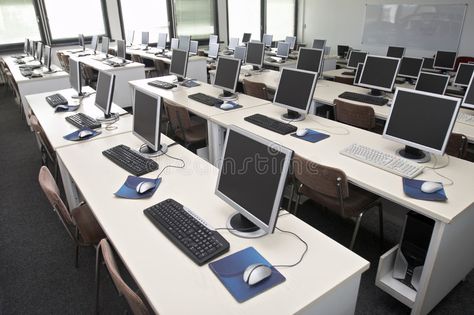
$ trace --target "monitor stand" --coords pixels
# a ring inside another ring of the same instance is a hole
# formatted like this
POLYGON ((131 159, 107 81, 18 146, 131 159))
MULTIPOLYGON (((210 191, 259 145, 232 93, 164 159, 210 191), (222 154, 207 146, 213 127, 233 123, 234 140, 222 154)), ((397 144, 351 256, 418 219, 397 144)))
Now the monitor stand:
POLYGON ((82 99, 87 97, 96 92, 93 92, 89 93, 85 92, 80 92, 76 95, 71 96, 72 99, 77 99, 82 100, 82 99))
POLYGON ((229 217, 226 225, 230 232, 231 233, 239 237, 246 238, 258 238, 263 236, 267 233, 265 232, 239 213, 237 212, 229 217))
POLYGON ((383 96, 383 92, 381 90, 375 89, 371 89, 371 92, 370 90, 369 95, 378 97, 382 97, 383 96))
POLYGON ((405 158, 413 161, 419 163, 424 163, 429 162, 431 158, 429 153, 426 153, 421 150, 418 149, 410 146, 406 146, 404 147, 406 148, 397 150, 397 154, 405 158))
POLYGON ((261 67, 253 65, 252 70, 256 71, 260 71, 263 69, 261 67))
POLYGON ((292 122, 297 121, 301 121, 305 119, 305 115, 299 113, 288 109, 287 113, 282 115, 282 119, 286 121, 292 122))
POLYGON ((101 123, 107 123, 109 124, 114 123, 118 121, 120 117, 120 115, 116 113, 111 113, 109 114, 104 114, 104 117, 97 117, 96 120, 101 123))
POLYGON ((160 156, 167 153, 168 149, 168 146, 165 144, 159 144, 159 149, 155 151, 147 145, 143 145, 139 150, 140 153, 148 157, 155 157, 160 156))
POLYGON ((233 101, 238 99, 238 95, 234 93, 227 91, 223 90, 223 93, 218 96, 219 98, 220 99, 226 101, 233 101))

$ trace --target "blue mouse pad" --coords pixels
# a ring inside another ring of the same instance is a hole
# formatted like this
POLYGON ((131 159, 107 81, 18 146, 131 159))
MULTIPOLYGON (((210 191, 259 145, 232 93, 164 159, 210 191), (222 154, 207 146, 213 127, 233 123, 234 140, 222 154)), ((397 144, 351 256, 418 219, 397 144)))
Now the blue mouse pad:
POLYGON ((219 107, 222 106, 217 104, 215 105, 214 106, 224 111, 228 111, 240 108, 244 107, 243 106, 236 103, 232 101, 229 101, 226 103, 234 105, 232 106, 234 107, 227 109, 223 109, 219 107))
POLYGON ((328 135, 311 129, 308 129, 308 131, 306 135, 302 137, 297 136, 296 133, 290 135, 299 139, 304 140, 309 142, 314 143, 318 142, 327 138, 331 136, 328 135))
POLYGON ((254 285, 251 286, 244 282, 243 278, 243 274, 246 268, 250 265, 258 263, 270 266, 272 265, 264 258, 252 247, 249 247, 240 251, 216 261, 208 264, 210 268, 215 274, 226 288, 239 303, 241 303, 277 285, 285 281, 286 279, 279 271, 272 267, 272 272, 271 276, 254 285))
POLYGON ((200 83, 199 83, 194 80, 187 80, 183 81, 180 85, 185 87, 189 87, 188 88, 200 86, 200 83))
POLYGON ((76 111, 79 107, 79 105, 65 105, 68 106, 66 109, 62 108, 59 106, 55 107, 54 111, 56 112, 54 113, 61 112, 69 112, 76 111))
POLYGON ((69 134, 64 136, 63 138, 70 141, 81 141, 90 139, 102 133, 100 131, 96 131, 92 129, 88 128, 83 128, 78 130, 77 130, 69 134), (91 135, 81 138, 79 137, 79 133, 85 130, 87 130, 93 133, 91 135))
POLYGON ((413 179, 403 178, 403 189, 405 194, 410 197, 416 199, 430 201, 446 201, 447 197, 443 188, 433 193, 426 193, 421 190, 421 185, 426 181, 413 179))
POLYGON ((115 196, 128 199, 140 199, 147 198, 151 197, 158 188, 161 182, 161 178, 156 179, 144 178, 129 175, 125 182, 119 189, 115 194, 115 196), (138 193, 136 189, 139 183, 144 181, 147 182, 151 182, 155 183, 155 187, 142 194, 138 193))

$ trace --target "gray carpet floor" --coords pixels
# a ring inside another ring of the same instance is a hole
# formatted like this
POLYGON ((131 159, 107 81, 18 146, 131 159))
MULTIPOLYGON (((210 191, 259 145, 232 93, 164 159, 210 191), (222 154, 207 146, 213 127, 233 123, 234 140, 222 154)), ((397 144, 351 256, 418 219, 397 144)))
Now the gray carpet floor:
MULTIPOLYGON (((93 249, 81 249, 78 269, 74 268, 74 246, 43 194, 37 182, 37 177, 41 163, 40 154, 33 135, 29 130, 10 94, 5 87, 0 87, 0 261, 0 314, 91 314, 94 310, 94 275, 95 253, 93 249)), ((363 222, 354 251, 372 263, 370 269, 363 274, 359 292, 356 314, 408 314, 410 310, 374 285, 378 261, 382 252, 379 246, 376 212, 367 215, 363 222)), ((311 202, 307 202, 300 207, 298 216, 316 228, 346 246, 350 240, 353 224, 343 220, 333 214, 323 211, 311 202)), ((431 312, 435 314, 474 314, 474 289, 473 272, 461 283, 431 312)), ((117 314, 122 312, 126 305, 122 298, 118 297, 106 272, 102 272, 100 305, 102 314, 117 314)), ((386 243, 383 252, 392 247, 399 239, 400 227, 386 222, 386 243)), ((128 282, 132 282, 122 266, 122 270, 128 282)))

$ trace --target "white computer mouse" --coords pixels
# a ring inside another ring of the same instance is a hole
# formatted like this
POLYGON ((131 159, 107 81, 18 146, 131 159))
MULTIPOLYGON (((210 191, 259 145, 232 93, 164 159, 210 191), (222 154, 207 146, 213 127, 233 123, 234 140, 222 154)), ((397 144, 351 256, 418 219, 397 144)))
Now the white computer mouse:
POLYGON ((425 181, 421 186, 421 191, 425 193, 433 193, 443 188, 443 186, 441 183, 435 182, 425 181))
POLYGON ((83 138, 85 138, 92 135, 94 132, 90 130, 83 130, 79 132, 78 137, 82 139, 83 138))
POLYGON ((297 128, 296 134, 298 137, 302 137, 306 135, 308 133, 308 129, 304 128, 299 128, 298 130, 297 128))
POLYGON ((271 267, 268 266, 263 264, 253 264, 248 266, 245 270, 243 274, 243 281, 249 285, 254 285, 262 281, 270 276, 272 272, 271 267))
POLYGON ((149 191, 150 190, 154 189, 156 186, 157 185, 153 182, 147 181, 141 181, 136 187, 136 189, 137 193, 142 194, 143 194, 149 191))
POLYGON ((230 103, 224 103, 220 105, 220 108, 226 110, 234 108, 234 105, 230 103))

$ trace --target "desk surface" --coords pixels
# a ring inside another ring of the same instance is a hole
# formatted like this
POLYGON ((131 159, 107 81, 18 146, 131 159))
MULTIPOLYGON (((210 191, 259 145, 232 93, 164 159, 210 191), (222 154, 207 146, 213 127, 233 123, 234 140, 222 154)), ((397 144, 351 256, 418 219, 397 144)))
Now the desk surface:
MULTIPOLYGON (((15 80, 19 84, 32 82, 36 82, 49 80, 68 77, 69 75, 67 72, 63 71, 58 67, 55 64, 50 67, 57 72, 49 74, 45 74, 41 77, 35 78, 29 78, 22 75, 18 64, 15 63, 15 59, 9 56, 2 56, 3 59, 7 65, 15 80)), ((41 70, 38 69, 34 71, 41 70)))
MULTIPOLYGON (((130 133, 59 149, 58 154, 120 256, 155 310, 163 314, 294 314, 318 300, 344 282, 368 269, 370 263, 293 216, 287 215, 280 217, 277 227, 298 233, 309 245, 309 251, 301 264, 293 268, 279 268, 287 279, 284 283, 244 303, 237 303, 207 266, 197 266, 155 228, 143 214, 142 210, 167 198, 172 198, 189 207, 214 227, 223 227, 233 210, 213 193, 218 175, 217 169, 179 145, 171 147, 167 154, 184 159, 187 166, 183 169, 168 168, 162 175, 163 181, 153 197, 141 200, 126 200, 117 198, 113 195, 129 174, 102 156, 102 151, 118 144, 125 144, 137 149, 142 143, 130 133)), ((241 239, 223 230, 222 234, 230 243, 230 254, 250 246, 254 247, 273 264, 284 264, 296 261, 304 249, 303 245, 293 236, 279 232, 255 240, 241 239)), ((165 155, 156 159, 160 166, 159 172, 167 165, 178 163, 165 155)), ((162 135, 162 141, 170 143, 170 139, 162 135)), ((145 176, 150 177, 157 176, 158 171, 145 176)))
MULTIPOLYGON (((99 117, 103 117, 103 113, 94 105, 95 99, 95 94, 83 99, 82 104, 76 112, 67 112, 55 113, 53 108, 46 102, 45 97, 52 94, 52 92, 43 93, 25 96, 31 109, 37 118, 53 148, 55 150, 61 147, 77 144, 80 142, 67 141, 63 136, 77 130, 77 128, 65 120, 65 117, 81 112, 94 118, 99 117)), ((109 131, 104 128, 98 129, 101 134, 89 140, 91 141, 110 136, 131 131, 133 119, 131 115, 120 116, 119 121, 114 124, 118 129, 109 131)), ((56 91, 53 93, 59 93, 68 99, 71 105, 79 102, 70 97, 77 93, 72 89, 65 90, 56 91)), ((127 112, 113 103, 112 112, 123 114, 127 112)), ((88 87, 84 87, 82 91, 95 91, 88 87)))
POLYGON ((144 64, 133 62, 129 63, 124 66, 118 67, 114 67, 106 64, 101 61, 93 59, 97 57, 98 56, 91 55, 79 57, 77 54, 71 54, 70 57, 83 63, 97 70, 102 71, 113 72, 115 73, 129 70, 130 69, 144 68, 144 64))

